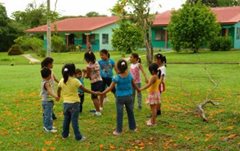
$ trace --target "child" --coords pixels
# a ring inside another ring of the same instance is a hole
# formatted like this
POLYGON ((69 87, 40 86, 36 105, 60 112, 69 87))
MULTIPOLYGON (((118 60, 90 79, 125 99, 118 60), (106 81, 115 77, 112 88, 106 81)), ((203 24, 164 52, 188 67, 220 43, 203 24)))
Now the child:
POLYGON ((41 74, 43 81, 42 79, 41 86, 41 94, 42 98, 43 116, 43 121, 44 127, 43 127, 46 132, 56 133, 57 131, 53 126, 52 116, 53 110, 53 98, 51 97, 54 97, 58 102, 59 98, 54 92, 52 85, 50 84, 51 78, 51 70, 48 68, 42 68, 41 70, 41 74))
MULTIPOLYGON (((159 67, 158 70, 161 70, 161 75, 162 81, 160 85, 159 86, 159 90, 161 95, 165 90, 165 84, 166 68, 166 61, 167 61, 165 56, 161 55, 163 54, 157 53, 159 54, 156 54, 154 58, 155 58, 155 62, 157 63, 159 67)), ((158 106, 157 104, 157 115, 161 115, 161 101, 158 106)))
POLYGON ((128 68, 127 62, 124 60, 119 60, 117 64, 118 74, 113 78, 113 82, 111 84, 102 94, 105 94, 110 91, 115 87, 116 89, 116 95, 115 93, 116 98, 117 118, 117 127, 115 131, 114 130, 113 135, 119 135, 122 133, 123 117, 123 109, 124 105, 125 105, 128 117, 128 119, 129 129, 135 131, 136 129, 136 124, 133 109, 133 97, 132 95, 133 91, 133 87, 139 91, 133 80, 133 79, 132 75, 128 72, 127 68, 128 68))
POLYGON ((162 71, 158 70, 158 65, 155 63, 151 63, 149 67, 149 70, 152 76, 151 77, 147 85, 146 85, 140 89, 141 91, 147 89, 148 87, 148 91, 147 104, 149 104, 151 109, 151 115, 152 113, 150 120, 148 120, 146 124, 149 126, 151 126, 156 125, 157 107, 157 106, 160 102, 159 85, 160 84, 162 79, 161 78, 161 72, 162 71))
MULTIPOLYGON (((54 62, 53 58, 49 57, 46 57, 41 63, 41 68, 44 68, 45 67, 50 69, 51 71, 53 67, 53 62, 54 62)), ((54 80, 57 84, 59 82, 55 76, 52 70, 51 76, 50 83, 53 88, 54 88, 54 80)), ((52 115, 53 120, 56 120, 57 118, 55 114, 54 115, 54 111, 52 115)))
MULTIPOLYGON (((147 77, 145 73, 141 64, 141 60, 138 55, 137 53, 132 53, 130 57, 130 61, 131 63, 130 67, 130 71, 133 77, 134 81, 134 82, 137 86, 139 89, 141 86, 140 70, 142 72, 145 78, 145 80, 146 84, 148 81, 147 77)), ((138 109, 141 110, 142 108, 142 96, 141 92, 139 92, 137 93, 138 105, 138 109)), ((133 99, 135 103, 135 90, 133 90, 133 99)))
POLYGON ((85 138, 86 137, 82 136, 79 130, 78 122, 79 112, 79 99, 77 90, 80 88, 87 93, 98 94, 94 92, 90 90, 89 90, 84 87, 83 86, 79 80, 74 77, 75 73, 75 65, 73 64, 65 64, 62 69, 62 73, 63 77, 60 81, 58 85, 58 94, 59 98, 62 94, 63 100, 63 105, 64 109, 63 110, 64 114, 63 129, 62 135, 63 139, 67 138, 69 135, 69 130, 70 122, 72 122, 72 125, 75 136, 75 139, 79 141, 83 141, 85 138))
MULTIPOLYGON (((84 92, 80 87, 78 90, 78 95, 80 99, 79 110, 80 113, 82 113, 84 98, 84 92)), ((83 75, 81 70, 80 69, 76 69, 75 74, 76 78, 80 81, 83 86, 84 86, 84 75, 83 75)))
MULTIPOLYGON (((108 51, 106 49, 102 49, 100 52, 101 61, 100 59, 98 62, 100 66, 100 74, 102 78, 103 82, 103 83, 102 87, 103 86, 102 90, 105 90, 106 88, 106 87, 110 86, 110 85, 112 81, 113 74, 113 70, 114 68, 116 72, 115 62, 111 59, 110 60, 110 55, 108 51)), ((104 108, 103 107, 103 99, 107 97, 106 96, 102 96, 104 97, 101 100, 100 105, 100 109, 104 108)), ((112 91, 113 94, 115 94, 115 88, 113 88, 112 91)))
MULTIPOLYGON (((100 67, 98 63, 97 61, 96 63, 96 58, 93 52, 89 51, 90 52, 86 52, 84 56, 85 61, 88 63, 86 71, 86 77, 90 79, 91 81, 91 90, 94 91, 102 91, 102 79, 100 75, 100 67)), ((100 103, 99 99, 97 95, 92 94, 91 97, 93 101, 96 111, 93 115, 100 116, 102 115, 100 111, 100 103)), ((100 99, 102 98, 101 96, 100 99)))

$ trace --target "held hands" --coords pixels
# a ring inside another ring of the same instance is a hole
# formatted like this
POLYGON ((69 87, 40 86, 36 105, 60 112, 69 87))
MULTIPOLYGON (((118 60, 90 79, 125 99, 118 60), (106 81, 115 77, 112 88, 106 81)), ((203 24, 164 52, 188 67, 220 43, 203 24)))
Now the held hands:
POLYGON ((95 92, 94 90, 93 94, 96 95, 105 95, 106 93, 101 92, 97 91, 95 92))
POLYGON ((139 94, 141 90, 141 89, 137 87, 136 89, 139 94))
POLYGON ((57 102, 61 99, 59 98, 61 97, 57 96, 55 98, 57 102))
POLYGON ((150 81, 146 78, 145 77, 145 82, 148 83, 150 81))

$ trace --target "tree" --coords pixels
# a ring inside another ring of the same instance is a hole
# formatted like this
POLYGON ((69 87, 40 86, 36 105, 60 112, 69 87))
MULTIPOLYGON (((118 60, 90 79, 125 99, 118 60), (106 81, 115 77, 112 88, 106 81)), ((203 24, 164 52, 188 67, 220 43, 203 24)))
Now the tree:
MULTIPOLYGON (((12 14, 12 16, 16 22, 20 23, 25 26, 26 29, 29 28, 35 27, 41 25, 43 25, 47 23, 47 9, 45 5, 44 4, 40 4, 38 7, 37 5, 33 3, 29 3, 25 11, 17 11, 12 14)), ((50 12, 51 20, 56 20, 59 16, 59 14, 57 12, 53 11, 50 12)))
POLYGON ((13 43, 13 40, 22 33, 22 29, 20 25, 16 22, 11 20, 7 17, 7 13, 5 8, 0 2, 0 51, 7 51, 13 43))
MULTIPOLYGON (((218 0, 200 0, 203 4, 208 5, 206 6, 214 7, 218 6, 218 0)), ((196 4, 199 0, 191 0, 187 0, 186 3, 196 4)))
POLYGON ((113 30, 112 44, 114 48, 120 51, 123 51, 127 53, 130 53, 137 48, 142 45, 142 32, 133 24, 127 21, 122 21, 119 28, 113 30))
POLYGON ((105 15, 101 15, 97 12, 93 11, 89 12, 85 15, 88 17, 94 17, 103 16, 107 16, 105 15))
POLYGON ((117 15, 124 19, 128 18, 129 19, 134 23, 135 23, 142 33, 143 37, 143 42, 146 48, 147 51, 146 58, 149 65, 152 62, 153 58, 153 50, 151 42, 151 26, 153 21, 153 17, 150 13, 150 8, 149 6, 152 1, 153 0, 118 0, 117 4, 114 6, 112 10, 114 15, 117 15), (132 11, 128 12, 127 13, 127 9, 132 11))
MULTIPOLYGON (((231 6, 240 6, 240 0, 200 0, 201 2, 206 5, 212 7, 216 7, 231 6)), ((189 3, 196 4, 199 0, 188 0, 185 2, 189 3)))
POLYGON ((198 49, 203 46, 210 41, 219 34, 220 30, 220 25, 216 22, 216 17, 207 6, 204 5, 200 2, 196 3, 198 4, 187 3, 183 5, 182 9, 173 12, 172 15, 170 23, 167 29, 168 30, 170 34, 170 38, 174 48, 178 51, 182 48, 190 48, 194 53, 198 52, 198 49))
POLYGON ((217 0, 218 2, 218 6, 240 6, 240 0, 217 0))

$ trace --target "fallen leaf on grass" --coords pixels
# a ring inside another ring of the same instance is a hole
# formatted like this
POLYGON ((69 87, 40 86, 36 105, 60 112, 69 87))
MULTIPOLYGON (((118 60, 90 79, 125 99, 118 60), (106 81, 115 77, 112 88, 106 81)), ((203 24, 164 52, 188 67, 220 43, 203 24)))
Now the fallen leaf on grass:
POLYGON ((232 134, 230 135, 226 137, 224 137, 220 138, 224 141, 228 141, 233 139, 237 137, 239 135, 235 134, 232 134))
POLYGON ((114 145, 110 145, 110 150, 115 150, 116 148, 114 145))
POLYGON ((104 146, 105 145, 101 144, 99 145, 100 151, 102 151, 104 147, 104 146))
POLYGON ((52 143, 52 141, 45 141, 46 146, 47 145, 51 145, 52 143))
POLYGON ((229 126, 225 128, 221 128, 220 130, 225 130, 229 131, 234 129, 234 126, 229 126))
POLYGON ((205 142, 209 141, 214 135, 215 134, 206 134, 205 142))

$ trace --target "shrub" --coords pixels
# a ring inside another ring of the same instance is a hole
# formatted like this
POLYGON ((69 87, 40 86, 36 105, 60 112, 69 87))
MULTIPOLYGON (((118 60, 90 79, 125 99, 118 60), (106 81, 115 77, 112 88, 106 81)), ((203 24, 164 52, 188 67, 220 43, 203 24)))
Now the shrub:
POLYGON ((15 45, 12 45, 8 52, 8 55, 19 55, 23 54, 23 53, 19 45, 17 44, 13 44, 15 45))
POLYGON ((232 47, 232 43, 230 37, 217 37, 213 39, 210 43, 209 47, 211 51, 229 51, 232 47))
POLYGON ((45 57, 46 55, 46 50, 42 49, 40 50, 38 50, 37 55, 41 57, 45 57))
POLYGON ((39 39, 40 38, 35 37, 21 36, 14 40, 14 42, 20 46, 23 51, 27 51, 31 50, 35 52, 39 52, 38 51, 43 49, 43 40, 39 39))
POLYGON ((54 37, 53 35, 51 39, 52 45, 52 51, 57 52, 65 52, 66 50, 65 49, 65 45, 64 38, 60 37, 61 36, 54 35, 54 37))

